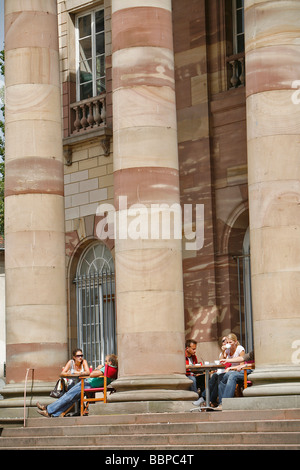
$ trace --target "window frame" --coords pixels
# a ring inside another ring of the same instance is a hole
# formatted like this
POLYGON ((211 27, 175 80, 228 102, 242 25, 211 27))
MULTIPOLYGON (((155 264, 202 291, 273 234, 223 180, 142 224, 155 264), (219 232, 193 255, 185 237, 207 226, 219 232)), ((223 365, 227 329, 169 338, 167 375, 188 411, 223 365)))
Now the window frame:
POLYGON ((106 245, 101 242, 97 241, 88 245, 82 253, 78 262, 76 272, 76 276, 73 282, 76 286, 77 335, 77 343, 82 350, 89 364, 94 368, 100 363, 104 364, 104 361, 107 354, 116 354, 117 349, 116 338, 115 274, 114 273, 114 261, 112 253, 106 245))
POLYGON ((245 49, 245 43, 244 18, 244 0, 242 0, 242 4, 243 3, 241 7, 237 7, 237 0, 232 0, 232 27, 233 55, 241 53, 243 53, 245 49), (242 15, 243 29, 241 33, 237 33, 237 13, 238 11, 242 11, 242 15), (244 41, 243 40, 244 44, 243 50, 238 50, 238 36, 243 37, 244 41))
POLYGON ((105 26, 104 7, 100 7, 77 14, 75 17, 75 49, 76 71, 76 101, 79 102, 89 97, 81 98, 81 94, 80 90, 81 86, 80 79, 80 63, 79 40, 79 20, 86 16, 91 15, 91 43, 92 51, 91 55, 92 63, 92 97, 100 96, 97 92, 97 80, 96 61, 97 57, 96 50, 96 15, 99 11, 103 11, 104 23, 104 29, 100 32, 103 33, 104 44, 103 54, 101 54, 104 58, 104 75, 100 77, 105 82, 105 88, 102 93, 105 93, 106 87, 106 79, 105 58, 106 54, 105 47, 105 26))

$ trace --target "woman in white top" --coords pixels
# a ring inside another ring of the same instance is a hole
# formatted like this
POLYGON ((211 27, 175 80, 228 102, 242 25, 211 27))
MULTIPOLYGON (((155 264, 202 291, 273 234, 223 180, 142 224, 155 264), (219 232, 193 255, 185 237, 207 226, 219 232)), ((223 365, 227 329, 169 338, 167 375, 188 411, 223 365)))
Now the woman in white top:
POLYGON ((70 376, 70 378, 67 378, 68 384, 68 389, 69 389, 77 382, 71 379, 75 376, 89 375, 90 373, 89 367, 87 362, 83 357, 83 353, 81 349, 75 349, 72 354, 73 355, 73 359, 69 360, 63 369, 61 375, 65 377, 66 376, 70 376))
POLYGON ((231 333, 227 336, 228 339, 226 351, 226 359, 221 359, 219 363, 224 363, 228 362, 232 364, 231 367, 227 368, 223 377, 219 384, 218 388, 219 400, 219 405, 216 409, 222 410, 222 398, 229 398, 234 396, 235 386, 236 384, 237 372, 234 372, 235 369, 239 364, 244 362, 245 351, 244 347, 240 345, 235 334, 231 333))
MULTIPOLYGON (((245 361, 244 360, 245 351, 244 347, 240 345, 235 334, 231 333, 227 336, 227 341, 225 353, 226 357, 221 359, 220 358, 220 363, 230 363, 234 365, 245 361)), ((226 371, 230 369, 231 368, 227 369, 226 370, 226 371)))

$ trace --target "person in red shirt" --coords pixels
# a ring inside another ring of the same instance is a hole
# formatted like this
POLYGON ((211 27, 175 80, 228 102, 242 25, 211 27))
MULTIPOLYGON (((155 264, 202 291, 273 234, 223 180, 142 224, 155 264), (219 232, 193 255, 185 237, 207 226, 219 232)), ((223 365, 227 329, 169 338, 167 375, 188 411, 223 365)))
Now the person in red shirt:
POLYGON ((185 347, 186 370, 186 375, 192 382, 190 389, 198 394, 198 387, 201 391, 205 389, 205 382, 203 373, 197 374, 192 373, 194 372, 189 371, 189 365, 199 364, 198 360, 196 355, 197 341, 189 338, 186 342, 185 347))

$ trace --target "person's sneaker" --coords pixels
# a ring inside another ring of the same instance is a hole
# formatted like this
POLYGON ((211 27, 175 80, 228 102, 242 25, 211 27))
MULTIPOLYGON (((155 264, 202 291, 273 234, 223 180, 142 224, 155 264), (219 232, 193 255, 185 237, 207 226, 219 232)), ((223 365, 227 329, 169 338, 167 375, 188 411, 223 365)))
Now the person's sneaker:
POLYGON ((200 406, 203 402, 204 404, 205 399, 204 401, 203 397, 200 397, 197 401, 193 402, 193 405, 198 406, 200 406))

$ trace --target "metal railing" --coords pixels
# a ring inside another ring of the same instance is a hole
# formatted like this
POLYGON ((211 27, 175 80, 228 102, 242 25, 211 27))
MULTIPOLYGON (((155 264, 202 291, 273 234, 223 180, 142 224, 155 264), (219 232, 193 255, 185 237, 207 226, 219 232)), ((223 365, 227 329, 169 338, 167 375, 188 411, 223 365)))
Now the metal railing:
POLYGON ((23 426, 26 427, 26 407, 27 383, 29 372, 32 371, 32 384, 33 386, 34 376, 34 369, 32 368, 28 368, 26 371, 24 387, 24 413, 23 422, 23 426))

